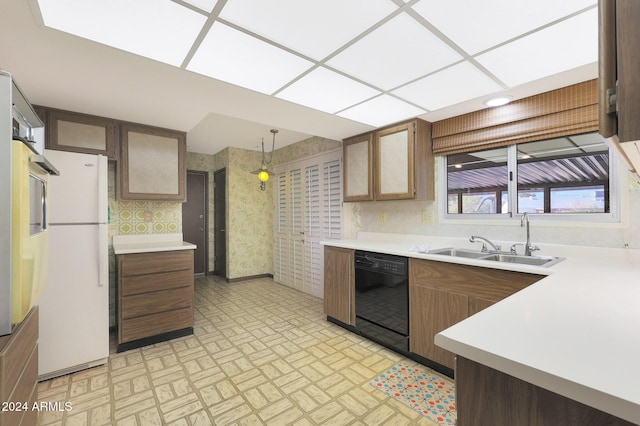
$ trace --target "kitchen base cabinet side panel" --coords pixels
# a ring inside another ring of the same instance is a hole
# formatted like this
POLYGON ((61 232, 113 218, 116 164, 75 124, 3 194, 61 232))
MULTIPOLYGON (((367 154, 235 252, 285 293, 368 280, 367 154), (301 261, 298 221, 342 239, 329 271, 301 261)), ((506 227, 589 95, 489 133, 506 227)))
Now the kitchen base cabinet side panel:
POLYGON ((355 325, 355 283, 354 250, 325 246, 324 251, 324 306, 325 314, 347 325, 355 325))
POLYGON ((476 426, 481 418, 483 424, 497 426, 528 425, 534 426, 632 426, 632 423, 534 385, 468 359, 458 356, 456 368, 456 392, 457 426, 476 426))

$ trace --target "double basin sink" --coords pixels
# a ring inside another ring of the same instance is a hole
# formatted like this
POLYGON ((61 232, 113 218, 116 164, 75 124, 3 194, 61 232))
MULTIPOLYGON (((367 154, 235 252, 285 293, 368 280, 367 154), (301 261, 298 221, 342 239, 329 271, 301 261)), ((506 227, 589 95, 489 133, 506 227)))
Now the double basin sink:
POLYGON ((505 253, 500 252, 496 253, 488 252, 484 252, 466 249, 453 248, 449 247, 440 249, 430 250, 428 254, 445 255, 455 257, 469 258, 481 260, 485 260, 509 263, 547 267, 551 266, 565 259, 564 258, 547 256, 529 256, 505 253))

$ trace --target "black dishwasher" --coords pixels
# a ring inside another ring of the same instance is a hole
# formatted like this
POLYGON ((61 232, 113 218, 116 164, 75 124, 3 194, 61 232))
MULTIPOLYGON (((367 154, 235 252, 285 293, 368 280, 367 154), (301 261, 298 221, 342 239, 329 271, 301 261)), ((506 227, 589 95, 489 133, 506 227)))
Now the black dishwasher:
POLYGON ((355 251, 355 301, 356 321, 355 328, 364 336, 403 354, 409 353, 408 274, 408 262, 406 257, 362 251, 355 251))

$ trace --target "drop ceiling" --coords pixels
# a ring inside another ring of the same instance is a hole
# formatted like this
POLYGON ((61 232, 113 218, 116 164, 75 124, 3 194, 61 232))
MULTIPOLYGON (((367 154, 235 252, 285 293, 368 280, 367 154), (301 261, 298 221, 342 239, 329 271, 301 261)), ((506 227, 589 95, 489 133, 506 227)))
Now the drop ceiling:
POLYGON ((269 127, 280 128, 276 144, 281 146, 313 135, 338 139, 415 116, 433 121, 485 107, 482 102, 494 94, 507 94, 516 99, 597 77, 597 2, 593 0, 541 0, 534 2, 519 0, 306 0, 109 0, 31 0, 28 8, 16 0, 6 0, 13 15, 7 23, 30 31, 27 38, 42 51, 42 44, 60 49, 60 59, 48 52, 42 61, 74 75, 55 73, 49 84, 69 87, 75 79, 77 89, 68 94, 43 82, 48 73, 42 71, 38 82, 31 67, 40 60, 10 43, 10 52, 0 53, 0 65, 13 74, 29 95, 63 108, 110 116, 126 113, 125 119, 189 131, 188 143, 193 151, 214 153, 226 145, 255 149, 261 138, 269 139, 269 127), (99 99, 82 99, 77 90, 92 85, 99 99))

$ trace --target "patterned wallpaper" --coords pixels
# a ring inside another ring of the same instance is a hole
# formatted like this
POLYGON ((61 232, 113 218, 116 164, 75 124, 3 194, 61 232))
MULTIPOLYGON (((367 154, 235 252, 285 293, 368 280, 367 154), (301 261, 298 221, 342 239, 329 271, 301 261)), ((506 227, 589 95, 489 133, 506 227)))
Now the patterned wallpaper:
POLYGON ((182 203, 176 202, 115 200, 115 163, 109 163, 109 220, 110 236, 119 235, 174 233, 182 231, 182 203))
POLYGON ((279 164, 286 163, 310 156, 342 147, 342 142, 315 136, 284 147, 275 151, 274 155, 273 164, 279 164))
POLYGON ((187 152, 187 170, 209 171, 209 270, 214 271, 214 197, 213 176, 215 171, 226 168, 227 213, 226 235, 227 239, 227 278, 231 279, 272 273, 272 253, 273 199, 271 185, 267 184, 267 188, 264 192, 259 189, 259 180, 251 172, 260 166, 261 152, 229 147, 214 155, 187 152))
MULTIPOLYGON (((257 176, 251 173, 260 166, 262 152, 229 147, 214 155, 210 155, 190 152, 187 153, 187 170, 209 171, 209 242, 210 252, 209 270, 213 271, 214 238, 213 225, 213 172, 226 167, 227 187, 227 278, 233 279, 273 273, 273 181, 267 182, 265 191, 261 191, 257 176)), ((274 152, 273 161, 270 167, 340 147, 342 142, 318 137, 313 137, 279 149, 274 152)))

